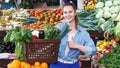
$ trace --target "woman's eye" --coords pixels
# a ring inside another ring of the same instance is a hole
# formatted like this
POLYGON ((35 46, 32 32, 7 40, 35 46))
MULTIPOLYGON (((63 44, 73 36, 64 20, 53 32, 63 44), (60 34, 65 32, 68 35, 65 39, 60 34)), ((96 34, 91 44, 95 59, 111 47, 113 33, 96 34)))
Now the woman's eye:
POLYGON ((66 12, 65 10, 64 14, 71 13, 74 11, 70 11, 66 12))
POLYGON ((69 11, 69 13, 72 13, 72 11, 69 11))
POLYGON ((67 12, 64 12, 64 14, 67 14, 67 12))

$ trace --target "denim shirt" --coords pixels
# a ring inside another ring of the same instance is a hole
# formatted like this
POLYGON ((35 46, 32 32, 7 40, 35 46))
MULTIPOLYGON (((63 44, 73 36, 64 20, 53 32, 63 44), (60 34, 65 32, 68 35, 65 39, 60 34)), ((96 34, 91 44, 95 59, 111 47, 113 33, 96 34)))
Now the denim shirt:
MULTIPOLYGON (((77 30, 75 34, 74 39, 75 43, 77 43, 77 44, 85 46, 87 49, 86 53, 84 53, 84 56, 88 57, 87 56, 95 55, 96 53, 96 47, 92 39, 87 31, 83 28, 78 25, 77 28, 77 30)), ((67 56, 65 56, 65 51, 67 45, 68 45, 67 41, 68 43, 68 32, 61 40, 59 47, 58 57, 62 58, 69 61, 76 59, 74 60, 78 59, 78 57, 81 53, 81 51, 77 49, 73 48, 70 48, 70 51, 69 51, 67 56)), ((59 25, 55 26, 56 27, 61 30, 61 31, 65 29, 66 26, 66 22, 62 22, 64 23, 60 23, 59 25)))

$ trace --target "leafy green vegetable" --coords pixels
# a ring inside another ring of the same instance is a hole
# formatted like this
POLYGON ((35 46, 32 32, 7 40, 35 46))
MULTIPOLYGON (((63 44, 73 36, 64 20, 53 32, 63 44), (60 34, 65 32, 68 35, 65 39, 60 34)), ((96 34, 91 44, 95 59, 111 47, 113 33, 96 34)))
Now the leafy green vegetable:
POLYGON ((15 42, 20 41, 22 40, 22 38, 20 32, 14 31, 11 33, 10 41, 12 42, 17 41, 15 42))
POLYGON ((59 29, 50 24, 46 25, 46 27, 44 29, 45 35, 45 39, 58 39, 57 35, 58 36, 60 32, 60 30, 59 29))
POLYGON ((17 56, 19 60, 24 60, 24 51, 23 46, 23 42, 17 42, 16 45, 15 49, 15 53, 17 56))
POLYGON ((93 10, 89 9, 88 10, 84 10, 78 13, 78 18, 80 22, 79 25, 83 27, 88 30, 100 30, 100 23, 98 23, 98 20, 95 16, 97 12, 97 10, 93 10))
POLYGON ((64 28, 60 33, 58 36, 59 39, 63 39, 61 38, 64 37, 66 34, 67 33, 70 31, 69 28, 68 24, 66 23, 65 22, 65 27, 64 28))
POLYGON ((10 40, 11 34, 12 32, 10 30, 4 38, 4 42, 9 42, 10 40))
POLYGON ((26 29, 20 29, 22 28, 18 26, 14 28, 9 30, 4 38, 4 42, 14 42, 16 45, 15 49, 15 53, 19 60, 23 61, 24 59, 24 55, 23 44, 26 43, 30 43, 32 40, 32 31, 29 29, 24 28, 26 29))

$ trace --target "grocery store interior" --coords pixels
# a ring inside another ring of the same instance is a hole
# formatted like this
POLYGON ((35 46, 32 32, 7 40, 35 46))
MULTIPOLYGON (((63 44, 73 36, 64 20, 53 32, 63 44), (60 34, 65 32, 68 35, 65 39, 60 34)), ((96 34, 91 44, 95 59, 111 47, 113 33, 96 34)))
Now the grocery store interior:
MULTIPOLYGON (((49 68, 49 63, 52 63, 57 62, 58 47, 60 40, 55 36, 58 36, 53 33, 58 33, 55 30, 54 26, 60 23, 64 19, 63 16, 63 12, 61 8, 62 8, 64 4, 64 0, 0 0, 0 68, 12 68, 8 65, 12 64, 17 66, 16 63, 19 64, 18 62, 22 62, 17 60, 13 60, 16 59, 16 58, 22 60, 27 64, 36 64, 41 64, 35 61, 37 61, 41 62, 45 61, 46 68, 49 68), (52 25, 52 27, 46 28, 45 29, 46 25, 52 25), (29 29, 22 32, 22 28, 26 28, 29 29), (26 36, 24 37, 20 34, 16 34, 18 33, 16 32, 21 33, 26 36), (13 39, 20 38, 20 40, 16 42, 17 41, 13 39), (23 45, 18 47, 16 45, 23 45), (28 44, 28 42, 29 41, 32 43, 28 44), (10 62, 16 62, 14 64, 10 62), (25 42, 27 39, 27 43, 25 42), (24 49, 24 50, 21 49, 25 48, 24 49), (18 27, 15 26, 20 26, 18 27), (45 33, 46 30, 46 35, 45 33), (29 35, 32 34, 31 36, 29 35), (40 39, 45 39, 43 40, 40 39), (20 53, 18 54, 15 53, 20 53)), ((80 68, 120 68, 120 40, 120 0, 77 0, 77 13, 79 22, 78 25, 79 25, 88 31, 89 34, 94 43, 97 50, 96 51, 95 55, 85 57, 83 53, 78 56, 78 57, 80 68)), ((16 68, 23 68, 19 66, 20 67, 13 67, 16 68)), ((67 32, 63 32, 63 34, 65 33, 67 32)), ((25 68, 29 68, 31 67, 27 67, 25 68)))

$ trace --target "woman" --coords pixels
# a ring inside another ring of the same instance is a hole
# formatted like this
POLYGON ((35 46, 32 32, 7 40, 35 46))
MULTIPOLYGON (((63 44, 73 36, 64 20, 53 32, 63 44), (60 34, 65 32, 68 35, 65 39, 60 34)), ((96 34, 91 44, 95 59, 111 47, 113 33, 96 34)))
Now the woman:
POLYGON ((96 48, 93 41, 90 37, 89 33, 84 29, 78 25, 78 20, 77 16, 76 9, 75 5, 72 3, 68 2, 63 6, 63 10, 64 22, 61 23, 56 26, 56 27, 60 29, 61 31, 65 29, 66 25, 66 23, 69 27, 70 31, 67 33, 66 34, 66 35, 62 37, 61 42, 59 47, 58 60, 56 63, 52 64, 50 64, 50 68, 80 68, 79 62, 78 60, 78 56, 83 52, 85 57, 93 55, 97 54, 96 53, 96 48))

